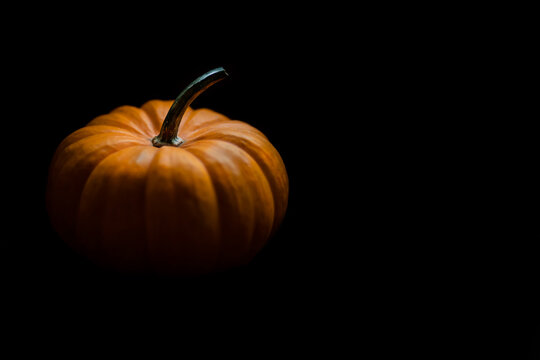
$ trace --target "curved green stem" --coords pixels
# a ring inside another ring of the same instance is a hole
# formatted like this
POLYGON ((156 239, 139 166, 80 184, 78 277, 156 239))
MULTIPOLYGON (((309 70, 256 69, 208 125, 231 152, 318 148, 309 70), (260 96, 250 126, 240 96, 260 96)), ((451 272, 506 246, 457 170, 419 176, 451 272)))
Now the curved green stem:
POLYGON ((159 134, 152 139, 153 145, 157 147, 166 146, 179 146, 185 141, 178 136, 178 130, 183 115, 193 100, 212 85, 228 77, 227 73, 223 67, 219 67, 208 72, 199 77, 186 87, 175 100, 164 120, 159 134))

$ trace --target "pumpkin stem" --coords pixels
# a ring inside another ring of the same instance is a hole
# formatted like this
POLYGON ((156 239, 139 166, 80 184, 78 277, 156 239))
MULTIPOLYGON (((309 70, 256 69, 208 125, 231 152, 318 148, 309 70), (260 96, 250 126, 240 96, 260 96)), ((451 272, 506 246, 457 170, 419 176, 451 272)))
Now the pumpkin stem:
POLYGON ((209 71, 196 79, 190 84, 178 95, 166 116, 163 123, 159 134, 152 139, 153 145, 157 147, 166 146, 179 146, 185 141, 178 136, 178 130, 183 115, 193 100, 212 85, 229 76, 223 67, 219 67, 209 71))

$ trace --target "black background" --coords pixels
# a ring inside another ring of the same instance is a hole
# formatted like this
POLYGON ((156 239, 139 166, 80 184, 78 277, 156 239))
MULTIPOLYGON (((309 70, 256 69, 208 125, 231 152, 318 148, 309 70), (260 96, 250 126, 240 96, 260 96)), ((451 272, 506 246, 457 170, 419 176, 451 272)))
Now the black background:
POLYGON ((431 19, 401 16, 401 9, 338 11, 325 7, 294 10, 268 6, 250 9, 225 6, 206 9, 134 8, 129 11, 105 7, 71 10, 68 14, 43 17, 37 8, 23 23, 33 30, 6 40, 6 75, 11 75, 5 106, 13 111, 5 135, 5 233, 1 256, 6 312, 20 323, 46 324, 64 319, 81 324, 96 321, 103 326, 120 318, 128 324, 167 319, 195 319, 199 324, 234 323, 248 329, 273 329, 279 337, 263 348, 289 344, 298 351, 359 352, 449 354, 471 346, 470 354, 505 353, 524 359, 532 345, 538 318, 536 248, 531 230, 535 214, 529 158, 534 149, 528 126, 509 97, 495 98, 506 75, 491 76, 499 66, 492 41, 504 39, 504 32, 476 28, 470 18, 463 18, 459 25, 468 29, 465 36, 437 12, 431 19), (173 99, 192 79, 215 67, 224 66, 231 76, 208 90, 193 103, 193 107, 206 107, 251 124, 265 133, 283 157, 290 179, 289 207, 281 229, 249 266, 219 274, 180 280, 120 276, 98 270, 70 251, 55 234, 48 221, 44 201, 49 161, 61 140, 96 117, 122 105, 140 106, 149 99, 173 99))

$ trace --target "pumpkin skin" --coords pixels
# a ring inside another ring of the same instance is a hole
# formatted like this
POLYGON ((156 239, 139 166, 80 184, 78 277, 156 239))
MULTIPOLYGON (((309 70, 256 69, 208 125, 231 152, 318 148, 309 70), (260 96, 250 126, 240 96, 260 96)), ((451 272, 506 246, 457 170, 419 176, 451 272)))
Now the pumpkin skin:
POLYGON ((123 106, 96 118, 87 125, 65 138, 57 148, 50 166, 47 190, 47 209, 54 229, 72 248, 102 267, 128 273, 151 273, 167 275, 197 275, 248 264, 276 230, 284 217, 288 199, 288 178, 282 158, 264 134, 246 123, 232 119, 209 109, 194 109, 188 106, 177 133, 185 142, 179 147, 168 146, 154 147, 151 139, 159 132, 163 121, 174 101, 151 100, 141 107, 123 106))

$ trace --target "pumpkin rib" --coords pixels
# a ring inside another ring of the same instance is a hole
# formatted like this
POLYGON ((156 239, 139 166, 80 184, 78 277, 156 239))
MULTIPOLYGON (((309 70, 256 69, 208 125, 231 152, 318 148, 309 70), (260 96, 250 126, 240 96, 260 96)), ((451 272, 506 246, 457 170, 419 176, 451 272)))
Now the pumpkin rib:
MULTIPOLYGON (((226 134, 225 137, 214 138, 206 137, 205 140, 221 141, 230 143, 238 147, 247 153, 261 169, 265 177, 269 184, 274 202, 274 219, 273 232, 276 230, 285 214, 287 204, 288 192, 288 179, 285 175, 281 183, 279 183, 271 166, 267 165, 266 161, 260 157, 258 152, 247 147, 241 146, 241 142, 237 142, 230 139, 240 139, 243 141, 247 141, 252 143, 254 148, 261 150, 261 146, 252 142, 249 137, 245 138, 230 134, 226 134), (279 193, 280 190, 287 191, 285 195, 279 193), (285 199, 285 201, 281 201, 281 199, 285 199)), ((268 154, 268 159, 277 158, 284 170, 285 166, 278 152, 273 147, 266 147, 273 150, 272 154, 268 154)), ((212 133, 218 136, 223 136, 223 133, 212 133)), ((203 140, 200 137, 199 140, 203 140)))
POLYGON ((172 100, 162 100, 154 99, 146 102, 142 105, 140 109, 145 112, 151 122, 153 126, 153 130, 155 131, 155 135, 159 133, 163 122, 168 112, 174 101, 172 100))
MULTIPOLYGON (((222 234, 226 234, 230 236, 229 231, 231 230, 226 230, 226 221, 227 217, 224 211, 224 201, 221 194, 223 191, 221 186, 217 185, 218 177, 210 170, 212 166, 202 159, 198 153, 193 151, 187 147, 183 147, 201 161, 209 173, 213 189, 216 194, 218 207, 219 225, 220 231, 222 234)), ((226 240, 222 239, 218 243, 218 255, 215 263, 213 267, 214 269, 219 270, 222 265, 230 255, 231 251, 227 251, 225 244, 226 240)), ((252 244, 255 227, 254 221, 251 221, 252 228, 248 237, 247 238, 246 254, 248 254, 252 244)), ((238 238, 237 234, 235 234, 230 240, 238 238)), ((244 218, 244 225, 248 227, 248 221, 247 223, 244 218)))
MULTIPOLYGON (((229 139, 223 138, 206 138, 203 140, 208 140, 221 142, 225 142, 233 145, 240 149, 250 158, 254 161, 265 176, 265 178, 272 192, 272 197, 274 200, 274 207, 276 204, 276 200, 277 194, 274 194, 274 189, 271 183, 270 179, 273 178, 273 174, 270 168, 266 166, 266 162, 258 156, 257 152, 253 150, 246 147, 241 146, 238 142, 233 141, 229 138, 241 138, 233 135, 228 135, 229 139)), ((261 150, 261 146, 258 144, 253 144, 253 146, 258 148, 258 150, 261 150)), ((251 142, 249 138, 242 138, 242 140, 251 142)))
POLYGON ((139 145, 125 148, 111 154, 101 161, 93 170, 88 178, 80 195, 79 206, 76 227, 77 240, 87 254, 97 263, 106 267, 112 267, 116 264, 123 264, 128 266, 130 271, 146 271, 148 264, 147 244, 144 220, 144 194, 148 173, 148 166, 157 152, 157 148, 139 145), (96 196, 99 192, 103 196, 96 196))
POLYGON ((148 138, 149 134, 142 129, 135 125, 135 122, 133 122, 123 114, 111 112, 111 113, 99 116, 94 119, 85 126, 90 126, 103 125, 110 126, 129 131, 139 136, 144 138, 148 138))
POLYGON ((146 219, 146 227, 150 266, 159 273, 166 272, 178 265, 172 265, 170 257, 178 259, 187 256, 177 252, 181 249, 187 251, 188 258, 184 260, 182 266, 189 264, 190 268, 203 270, 203 272, 213 271, 217 266, 222 245, 219 239, 220 227, 220 213, 218 205, 216 192, 212 178, 205 164, 194 154, 182 148, 161 147, 149 166, 145 190, 145 210, 148 215, 146 219), (160 218, 171 219, 179 210, 181 214, 174 221, 180 228, 179 232, 169 233, 170 229, 162 225, 160 218), (172 180, 172 189, 167 190, 167 185, 171 186, 167 181, 170 175, 172 180), (180 199, 180 209, 171 202, 180 199), (189 183, 192 173, 197 181, 189 183), (170 246, 168 250, 164 251, 163 244, 170 246), (163 166, 169 167, 169 171, 164 171, 163 166), (165 237, 167 241, 163 243, 161 237, 165 237), (182 184, 175 183, 180 179, 182 184))
POLYGON ((145 111, 133 106, 128 105, 124 105, 116 108, 112 110, 110 114, 118 114, 125 117, 126 121, 128 121, 133 124, 134 123, 137 129, 139 129, 141 133, 148 137, 153 137, 156 130, 153 128, 151 119, 145 111))
MULTIPOLYGON (((186 144, 184 143, 181 148, 186 151, 192 155, 203 165, 209 176, 210 180, 211 186, 216 197, 216 203, 218 207, 218 217, 219 231, 222 232, 223 230, 223 223, 220 203, 215 181, 205 161, 202 160, 196 152, 191 151, 189 146, 185 146, 186 144)), ((224 252, 223 247, 223 240, 218 241, 218 255, 215 262, 212 267, 213 269, 217 269, 222 260, 224 252)))
MULTIPOLYGON (((271 225, 268 229, 268 233, 265 234, 259 239, 255 239, 257 230, 257 219, 254 219, 253 228, 250 235, 248 249, 246 255, 248 258, 255 253, 263 246, 265 241, 272 231, 273 227, 275 212, 275 205, 271 187, 266 175, 256 160, 247 152, 236 144, 230 142, 217 139, 207 139, 196 142, 200 144, 201 142, 219 143, 223 143, 229 146, 233 146, 242 153, 242 155, 251 160, 251 161, 262 175, 263 180, 272 195, 272 214, 271 225), (258 240, 258 243, 255 241, 258 240)), ((207 169, 210 169, 206 159, 202 159, 198 153, 198 150, 193 152, 189 145, 184 148, 189 151, 199 158, 205 164, 207 169)), ((211 176, 212 181, 217 193, 217 185, 214 183, 218 180, 212 176, 212 171, 209 171, 211 176)), ((254 200, 253 206, 257 207, 257 202, 254 200)), ((192 141, 191 146, 194 146, 196 143, 192 141)))
MULTIPOLYGON (((121 151, 134 147, 139 147, 137 146, 144 147, 144 145, 134 144, 125 147, 116 151, 114 151, 108 154, 98 162, 97 162, 92 170, 86 179, 83 186, 81 193, 82 195, 82 192, 86 186, 87 183, 92 174, 101 163, 106 160, 113 155, 120 151, 121 151)), ((80 209, 77 209, 77 213, 79 210, 80 209)))
POLYGON ((225 116, 210 109, 204 108, 195 109, 189 108, 192 110, 188 115, 187 111, 179 125, 178 135, 183 138, 186 139, 190 133, 202 127, 214 127, 216 123, 232 121, 225 116), (206 117, 210 117, 210 120, 198 120, 206 117))
POLYGON ((72 217, 74 224, 79 208, 80 196, 90 176, 97 166, 104 160, 111 155, 123 149, 135 146, 141 146, 140 144, 132 143, 128 140, 124 142, 114 142, 115 147, 123 146, 119 149, 113 147, 108 153, 100 158, 99 152, 108 152, 103 147, 98 146, 91 150, 81 153, 81 150, 86 148, 90 142, 95 139, 86 140, 82 139, 71 145, 73 152, 76 156, 68 155, 64 152, 56 158, 55 162, 51 164, 51 175, 47 185, 47 204, 51 218, 58 232, 70 239, 74 237, 75 225, 70 226, 72 217), (98 161, 91 160, 91 158, 98 156, 98 161), (59 224, 67 224, 60 227, 59 224))
POLYGON ((102 131, 104 132, 99 132, 86 135, 88 136, 81 137, 77 139, 67 146, 65 146, 61 151, 66 151, 69 147, 74 145, 81 141, 84 141, 88 139, 92 139, 96 140, 100 137, 104 137, 103 141, 104 140, 109 137, 112 138, 125 138, 138 143, 142 145, 148 145, 149 142, 142 138, 131 133, 125 132, 102 131))
POLYGON ((225 130, 233 130, 238 133, 239 132, 247 134, 251 136, 260 136, 263 140, 269 141, 267 137, 261 132, 255 128, 241 121, 237 120, 228 120, 217 124, 213 123, 211 127, 202 127, 193 129, 191 133, 185 135, 186 141, 195 141, 204 139, 208 134, 216 133, 225 130))
POLYGON ((133 137, 135 139, 140 139, 140 136, 135 135, 131 132, 125 129, 120 128, 112 126, 104 125, 95 125, 81 128, 75 131, 69 135, 59 144, 51 161, 51 165, 55 161, 56 157, 60 155, 66 148, 74 143, 79 141, 90 136, 99 134, 108 133, 120 134, 133 137))
MULTIPOLYGON (((63 168, 66 165, 67 159, 61 167, 58 167, 58 162, 62 157, 70 156, 66 153, 73 152, 77 152, 71 149, 77 148, 82 146, 81 142, 87 143, 91 143, 95 141, 100 137, 109 137, 110 133, 99 133, 88 136, 80 138, 68 145, 63 147, 61 152, 57 152, 59 155, 54 157, 51 163, 51 167, 56 171, 53 172, 61 172, 63 168)), ((125 136, 125 141, 126 143, 131 141, 135 143, 131 146, 145 145, 140 138, 135 136, 122 134, 122 136, 114 136, 116 141, 111 141, 109 145, 115 144, 117 145, 125 142, 118 143, 116 140, 125 136)), ((96 147, 92 152, 99 151, 100 147, 96 147)))
MULTIPOLYGON (((102 134, 93 135, 79 139, 64 148, 61 154, 59 154, 51 164, 51 165, 56 172, 61 172, 64 167, 71 161, 80 161, 79 157, 74 155, 80 151, 78 149, 96 141, 100 137, 108 137, 108 134, 102 134), (59 160, 63 160, 61 166, 58 165, 59 160)), ((101 150, 105 147, 113 147, 131 142, 133 144, 127 146, 143 146, 140 140, 135 137, 127 136, 122 140, 123 135, 116 137, 113 142, 112 140, 108 143, 98 143, 92 151, 85 155, 91 155, 91 154, 101 150)), ((119 150, 112 149, 111 154, 119 150)))

